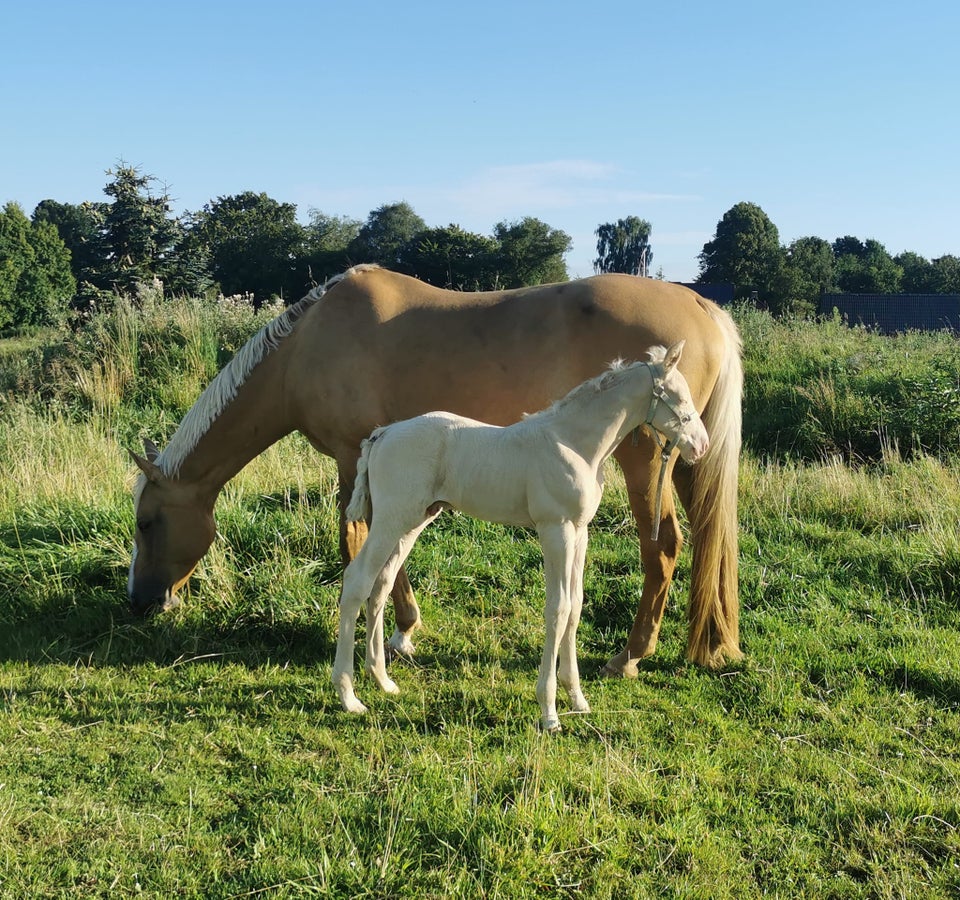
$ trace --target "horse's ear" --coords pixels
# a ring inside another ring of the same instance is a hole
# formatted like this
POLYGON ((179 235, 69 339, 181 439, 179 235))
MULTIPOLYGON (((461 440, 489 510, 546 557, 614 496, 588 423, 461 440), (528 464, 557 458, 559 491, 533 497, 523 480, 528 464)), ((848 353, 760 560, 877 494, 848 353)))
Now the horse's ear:
POLYGON ((143 443, 146 459, 152 463, 155 463, 160 454, 160 452, 154 443, 145 437, 143 443))
POLYGON ((683 348, 685 344, 685 340, 681 340, 668 349, 664 359, 664 365, 665 373, 669 372, 676 367, 680 360, 683 348))
POLYGON ((133 461, 147 478, 150 482, 158 483, 165 478, 163 473, 155 463, 149 459, 143 457, 128 449, 128 452, 133 461))

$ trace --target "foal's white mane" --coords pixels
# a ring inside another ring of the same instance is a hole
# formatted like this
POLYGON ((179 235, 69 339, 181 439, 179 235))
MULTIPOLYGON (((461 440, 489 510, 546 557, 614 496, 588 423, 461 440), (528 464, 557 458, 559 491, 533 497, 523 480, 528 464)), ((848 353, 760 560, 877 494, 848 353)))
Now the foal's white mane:
POLYGON ((612 361, 602 373, 578 385, 566 395, 558 399, 550 406, 537 412, 523 415, 524 420, 534 419, 558 412, 570 405, 597 393, 618 386, 625 378, 639 367, 663 362, 667 351, 666 347, 656 345, 648 349, 646 360, 628 363, 621 358, 612 361))
POLYGON ((288 336, 309 308, 322 298, 331 287, 353 273, 377 267, 373 265, 358 265, 329 279, 311 290, 302 298, 264 326, 244 345, 210 383, 184 417, 170 441, 155 462, 164 474, 171 476, 177 475, 184 461, 235 396, 256 366, 288 336))

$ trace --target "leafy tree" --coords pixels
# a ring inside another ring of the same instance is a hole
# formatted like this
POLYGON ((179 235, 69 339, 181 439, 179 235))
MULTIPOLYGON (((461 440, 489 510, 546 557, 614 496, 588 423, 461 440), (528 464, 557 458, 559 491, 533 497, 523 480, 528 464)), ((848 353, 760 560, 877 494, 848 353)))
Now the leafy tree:
POLYGON ((497 268, 499 244, 492 238, 465 231, 454 223, 444 228, 426 229, 417 235, 406 255, 407 263, 418 278, 436 286, 464 290, 482 290, 495 288, 499 279, 497 268))
POLYGON ((779 242, 778 230, 763 210, 756 204, 742 201, 726 212, 718 224, 713 240, 705 244, 700 255, 700 282, 726 282, 734 284, 739 297, 749 296, 752 291, 757 292, 761 301, 768 304, 773 297, 784 263, 784 254, 779 242))
POLYGON ((143 175, 138 168, 122 163, 107 173, 113 180, 104 187, 104 192, 113 199, 106 209, 103 226, 105 243, 107 251, 106 268, 98 280, 125 292, 136 292, 139 286, 149 282, 155 277, 164 278, 172 261, 174 247, 180 237, 180 224, 170 217, 171 201, 166 192, 157 195, 153 194, 154 177, 143 175))
POLYGON ((328 215, 318 210, 311 210, 309 223, 305 229, 305 248, 307 268, 313 281, 319 283, 345 270, 350 264, 349 248, 358 235, 362 223, 352 218, 328 215))
POLYGON ((107 203, 85 203, 76 205, 48 199, 40 202, 35 209, 31 219, 35 224, 46 222, 56 227, 64 243, 71 252, 71 269, 78 284, 85 282, 93 284, 104 267, 104 261, 107 254, 104 229, 107 210, 107 203))
POLYGON ((500 222, 494 228, 494 239, 499 243, 498 260, 504 284, 506 288, 565 281, 569 278, 563 256, 571 249, 572 239, 563 231, 552 228, 537 218, 526 217, 514 223, 500 222))
POLYGON ((406 258, 407 251, 411 248, 417 235, 426 230, 426 224, 406 201, 381 206, 371 212, 355 238, 349 245, 349 253, 354 263, 372 262, 397 271, 409 272, 409 264, 406 258))
POLYGON ((903 270, 901 290, 914 293, 960 293, 960 257, 953 255, 946 255, 931 261, 913 252, 904 252, 894 257, 894 263, 903 270))
POLYGON ((614 223, 601 224, 596 230, 598 255, 594 262, 594 269, 596 273, 615 272, 637 275, 646 275, 652 262, 653 255, 649 242, 652 227, 649 222, 631 215, 614 223))
POLYGON ((76 284, 70 269, 70 254, 54 226, 46 222, 32 224, 18 204, 8 202, 0 216, 0 328, 50 325, 62 322, 66 315, 76 284))
POLYGON ((901 286, 903 291, 911 293, 937 293, 936 282, 936 273, 933 263, 929 260, 913 252, 904 252, 895 257, 894 261, 903 271, 901 286))
POLYGON ((941 293, 960 293, 960 257, 953 255, 946 255, 931 261, 935 276, 934 281, 935 291, 941 293))
POLYGON ((901 290, 903 272, 879 241, 871 239, 862 242, 850 235, 836 240, 833 245, 835 260, 837 285, 841 291, 852 293, 894 293, 901 290))
POLYGON ((831 245, 826 240, 816 237, 803 237, 794 241, 786 249, 784 263, 771 306, 776 311, 811 314, 816 311, 820 294, 834 288, 834 255, 831 245))
POLYGON ((220 198, 190 217, 189 225, 178 255, 183 259, 206 259, 211 277, 225 294, 252 293, 259 302, 275 296, 291 299, 300 298, 310 281, 306 269, 304 228, 296 220, 296 205, 277 202, 265 194, 248 192, 220 198))

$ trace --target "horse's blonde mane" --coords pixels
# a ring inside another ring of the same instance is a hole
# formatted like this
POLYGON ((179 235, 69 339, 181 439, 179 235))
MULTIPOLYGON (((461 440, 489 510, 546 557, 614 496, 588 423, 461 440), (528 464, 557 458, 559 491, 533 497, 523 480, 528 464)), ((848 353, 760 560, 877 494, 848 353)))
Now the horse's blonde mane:
POLYGON ((176 476, 185 460, 237 393, 256 366, 288 336, 309 308, 322 298, 331 287, 351 274, 378 267, 373 265, 359 265, 331 278, 311 290, 302 298, 264 326, 244 345, 210 383, 184 417, 168 444, 157 458, 156 463, 165 475, 176 476))
POLYGON ((630 373, 640 366, 645 366, 649 363, 655 364, 661 362, 665 359, 667 348, 657 345, 648 349, 645 360, 627 363, 621 358, 613 360, 603 372, 573 388, 568 394, 558 399, 550 406, 537 412, 523 415, 524 421, 557 412, 587 397, 620 384, 624 376, 630 373))

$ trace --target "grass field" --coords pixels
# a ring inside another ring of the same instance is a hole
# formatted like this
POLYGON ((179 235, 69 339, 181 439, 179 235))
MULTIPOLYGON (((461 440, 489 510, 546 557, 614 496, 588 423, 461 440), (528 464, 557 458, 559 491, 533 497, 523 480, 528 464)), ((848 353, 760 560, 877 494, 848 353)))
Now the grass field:
MULTIPOLYGON (((592 530, 579 654, 593 714, 566 718, 560 737, 539 734, 533 690, 542 639, 540 547, 532 535, 447 514, 418 543, 409 566, 426 619, 415 660, 392 664, 401 695, 380 695, 362 678, 357 689, 372 711, 360 719, 342 714, 330 683, 339 578, 332 467, 293 437, 270 449, 228 486, 217 507, 220 537, 194 577, 183 608, 147 622, 131 619, 123 603, 132 527, 130 467, 121 449, 141 415, 154 426, 164 418, 157 410, 41 402, 38 396, 5 402, 0 426, 0 897, 251 897, 946 898, 960 895, 960 468, 956 455, 886 450, 865 464, 745 453, 741 473, 741 595, 745 664, 716 674, 690 666, 683 659, 689 554, 682 557, 659 649, 633 681, 605 681, 594 674, 625 639, 641 584, 633 529, 616 475, 592 530)), ((748 321, 748 358, 761 332, 770 346, 789 342, 780 326, 748 321)))

